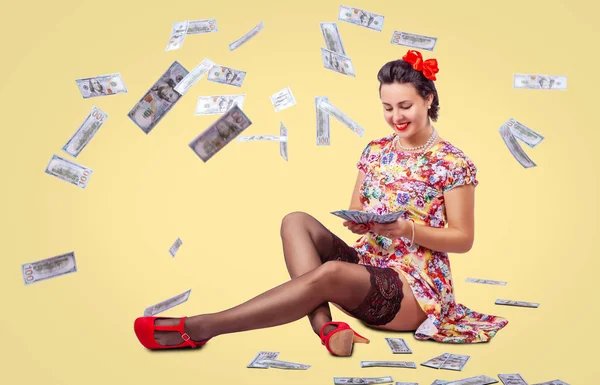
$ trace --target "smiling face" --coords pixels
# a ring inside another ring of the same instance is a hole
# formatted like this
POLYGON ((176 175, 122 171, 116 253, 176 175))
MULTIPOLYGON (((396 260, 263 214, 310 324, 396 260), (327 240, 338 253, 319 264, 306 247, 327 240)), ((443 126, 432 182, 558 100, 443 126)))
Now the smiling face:
POLYGON ((381 84, 380 96, 384 110, 384 117, 386 121, 394 131, 404 138, 410 137, 418 133, 429 124, 428 115, 428 107, 431 103, 434 95, 430 95, 427 100, 423 99, 418 93, 412 83, 399 83, 395 82, 390 84, 381 84))

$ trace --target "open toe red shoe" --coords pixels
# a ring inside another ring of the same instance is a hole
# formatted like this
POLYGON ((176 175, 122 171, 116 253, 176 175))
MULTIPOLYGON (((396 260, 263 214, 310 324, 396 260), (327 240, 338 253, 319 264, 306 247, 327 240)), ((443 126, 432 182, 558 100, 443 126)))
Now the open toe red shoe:
POLYGON ((138 317, 134 323, 134 330, 138 339, 142 345, 148 349, 154 350, 163 349, 168 349, 189 347, 193 349, 204 345, 211 338, 201 341, 193 341, 184 329, 184 324, 186 317, 181 318, 179 324, 175 326, 169 326, 155 325, 155 320, 163 317, 138 317), (160 344, 155 340, 154 333, 156 331, 176 331, 180 333, 182 338, 184 341, 177 345, 164 345, 160 344))
POLYGON ((352 355, 353 343, 363 343, 368 344, 370 340, 358 334, 351 329, 347 323, 343 322, 328 322, 323 325, 320 332, 320 336, 322 343, 332 355, 339 356, 348 356, 352 355), (326 335, 324 333, 324 329, 330 325, 335 325, 338 327, 331 331, 326 335))

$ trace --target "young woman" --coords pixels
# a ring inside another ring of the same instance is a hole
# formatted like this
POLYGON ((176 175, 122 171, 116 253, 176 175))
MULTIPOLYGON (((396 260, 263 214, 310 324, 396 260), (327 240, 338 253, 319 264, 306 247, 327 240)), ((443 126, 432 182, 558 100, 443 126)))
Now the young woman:
POLYGON ((416 339, 455 343, 487 342, 508 323, 506 319, 473 311, 461 304, 455 303, 448 253, 464 253, 470 250, 474 235, 474 190, 477 183, 475 165, 462 151, 440 137, 431 123, 438 118, 439 100, 434 82, 438 69, 436 59, 423 60, 419 51, 411 50, 402 58, 385 64, 378 73, 385 120, 393 130, 393 134, 370 142, 364 150, 357 165, 359 171, 351 201, 350 209, 382 214, 404 210, 404 215, 392 224, 371 223, 363 225, 347 221, 343 225, 361 236, 351 248, 313 217, 299 211, 284 216, 281 228, 284 256, 291 280, 233 308, 216 313, 179 318, 141 317, 135 320, 134 329, 140 342, 148 349, 160 349, 201 346, 217 335, 282 325, 308 316, 311 326, 332 355, 349 356, 355 342, 369 343, 368 339, 357 334, 345 322, 332 322, 329 302, 370 327, 396 331, 415 331, 416 339))

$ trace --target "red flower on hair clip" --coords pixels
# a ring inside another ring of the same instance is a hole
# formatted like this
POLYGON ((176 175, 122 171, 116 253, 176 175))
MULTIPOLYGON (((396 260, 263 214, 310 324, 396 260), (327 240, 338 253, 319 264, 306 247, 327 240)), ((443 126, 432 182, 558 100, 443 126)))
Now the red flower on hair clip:
POLYGON ((435 73, 439 72, 437 60, 433 58, 423 61, 422 54, 418 51, 414 50, 410 50, 401 58, 405 61, 411 64, 414 69, 418 71, 421 71, 426 78, 432 80, 436 80, 435 73))

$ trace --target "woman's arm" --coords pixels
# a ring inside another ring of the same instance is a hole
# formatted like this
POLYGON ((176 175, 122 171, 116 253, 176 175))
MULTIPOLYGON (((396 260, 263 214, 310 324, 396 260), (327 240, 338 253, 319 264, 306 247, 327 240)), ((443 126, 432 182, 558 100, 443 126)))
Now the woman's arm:
POLYGON ((349 209, 352 210, 357 210, 361 211, 363 210, 363 206, 360 200, 360 191, 359 191, 362 184, 366 175, 361 171, 359 170, 358 174, 353 191, 350 205, 349 209))

